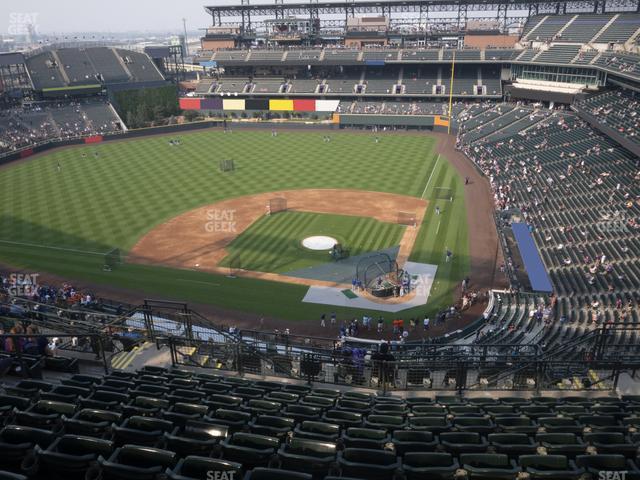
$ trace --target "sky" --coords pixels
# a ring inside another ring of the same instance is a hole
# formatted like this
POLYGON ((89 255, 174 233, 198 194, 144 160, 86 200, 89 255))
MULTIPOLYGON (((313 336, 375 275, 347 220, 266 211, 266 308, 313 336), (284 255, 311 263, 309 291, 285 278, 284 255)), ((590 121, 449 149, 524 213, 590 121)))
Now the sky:
POLYGON ((38 33, 50 35, 56 33, 91 32, 100 32, 109 33, 137 31, 146 32, 173 32, 178 33, 182 31, 182 18, 186 18, 188 31, 192 31, 209 26, 211 20, 202 7, 207 4, 240 4, 239 0, 83 0, 0 0, 0 35, 11 35, 21 31, 27 23, 36 23, 38 33))

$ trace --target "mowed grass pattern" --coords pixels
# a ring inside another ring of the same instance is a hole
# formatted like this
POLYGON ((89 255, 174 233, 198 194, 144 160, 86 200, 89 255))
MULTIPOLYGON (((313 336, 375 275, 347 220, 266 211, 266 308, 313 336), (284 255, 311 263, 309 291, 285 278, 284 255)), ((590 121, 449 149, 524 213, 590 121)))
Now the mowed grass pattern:
MULTIPOLYGON (((316 318, 328 309, 324 306, 301 303, 307 288, 243 278, 230 279, 201 272, 127 264, 111 272, 102 272, 104 252, 116 247, 125 252, 144 234, 156 225, 188 210, 223 199, 254 193, 297 188, 348 188, 397 193, 424 198, 432 201, 411 259, 439 264, 435 290, 427 308, 405 311, 407 317, 437 310, 451 301, 454 287, 468 270, 464 187, 453 167, 433 153, 434 139, 427 135, 379 134, 380 144, 369 134, 345 132, 331 133, 331 143, 322 142, 325 131, 282 132, 274 139, 269 131, 237 131, 225 134, 220 131, 204 131, 176 136, 184 143, 177 148, 167 144, 170 137, 162 136, 61 150, 0 170, 0 261, 32 271, 54 273, 72 280, 117 286, 177 300, 205 303, 293 320, 316 318), (456 200, 437 217, 434 213, 433 187, 454 187, 456 200), (218 171, 219 160, 232 158, 237 164, 237 172, 224 174, 218 171), (445 245, 454 249, 455 261, 447 265, 443 262, 445 245)), ((355 309, 336 307, 336 313, 351 316, 365 313, 355 309)))
POLYGON ((328 235, 333 237, 349 249, 352 256, 375 251, 398 245, 405 227, 395 224, 384 223, 374 219, 351 216, 321 214, 306 212, 293 212, 289 211, 263 217, 253 224, 227 247, 229 253, 221 264, 226 267, 239 257, 241 268, 249 270, 281 273, 326 263, 331 261, 328 251, 311 251, 301 246, 301 241, 308 236, 319 235, 328 235))

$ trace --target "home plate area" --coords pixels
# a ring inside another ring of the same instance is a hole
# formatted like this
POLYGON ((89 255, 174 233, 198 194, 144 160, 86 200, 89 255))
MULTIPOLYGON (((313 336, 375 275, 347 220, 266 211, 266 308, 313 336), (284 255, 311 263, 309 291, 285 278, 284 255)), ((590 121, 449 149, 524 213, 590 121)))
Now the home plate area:
POLYGON ((437 265, 411 262, 406 262, 404 269, 412 278, 412 293, 402 297, 392 297, 388 299, 379 299, 360 291, 355 291, 346 296, 343 287, 310 286, 302 302, 382 311, 397 312, 426 304, 437 272, 437 265))

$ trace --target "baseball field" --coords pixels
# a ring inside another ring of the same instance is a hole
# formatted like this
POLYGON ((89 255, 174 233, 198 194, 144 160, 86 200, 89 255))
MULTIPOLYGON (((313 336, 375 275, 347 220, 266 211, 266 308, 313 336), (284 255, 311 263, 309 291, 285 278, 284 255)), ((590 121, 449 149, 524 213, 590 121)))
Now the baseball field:
MULTIPOLYGON (((275 137, 269 131, 241 129, 229 133, 213 130, 171 136, 158 136, 62 149, 0 168, 0 263, 15 268, 51 273, 81 283, 126 288, 146 295, 214 305, 227 309, 291 320, 317 319, 328 307, 301 302, 308 287, 255 274, 228 278, 223 271, 234 255, 242 257, 242 269, 275 274, 330 261, 315 252, 305 251, 298 243, 307 235, 330 235, 346 245, 354 255, 404 244, 409 261, 438 265, 437 275, 426 308, 407 310, 402 316, 422 315, 452 304, 454 288, 469 271, 469 245, 464 182, 445 158, 435 152, 435 140, 427 134, 379 133, 377 142, 372 134, 356 132, 331 132, 329 142, 324 131, 282 131, 275 137), (414 239, 407 235, 411 228, 395 222, 400 209, 424 205, 414 239), (289 191, 290 210, 264 218, 264 200, 277 197, 289 191), (123 263, 108 271, 103 269, 107 252, 119 251, 123 263), (235 171, 223 172, 219 168, 221 160, 233 160, 235 171), (444 262, 447 248, 454 252, 453 262, 444 262), (223 237, 207 236, 213 230, 220 230, 223 237), (442 197, 441 191, 451 192, 452 201, 442 197), (242 210, 253 202, 256 206, 249 213, 242 210), (170 139, 180 139, 179 145, 170 144, 170 139)), ((331 308, 343 315, 361 315, 359 309, 331 308)))

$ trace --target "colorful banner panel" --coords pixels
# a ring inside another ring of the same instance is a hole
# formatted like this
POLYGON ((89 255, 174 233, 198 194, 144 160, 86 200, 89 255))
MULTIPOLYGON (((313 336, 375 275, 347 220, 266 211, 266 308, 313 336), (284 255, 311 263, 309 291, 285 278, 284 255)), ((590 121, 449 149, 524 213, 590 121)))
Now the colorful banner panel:
POLYGON ((334 112, 338 109, 339 100, 316 100, 316 112, 334 112))
POLYGON ((270 99, 269 102, 269 110, 274 111, 294 111, 294 101, 285 99, 270 99))
POLYGON ((202 98, 193 98, 188 97, 178 99, 181 110, 229 110, 240 111, 244 110, 275 111, 318 112, 336 112, 340 100, 291 99, 267 99, 261 98, 245 99, 212 97, 202 98))
POLYGON ((245 100, 243 99, 225 99, 227 98, 223 99, 223 110, 245 110, 245 100))
POLYGON ((202 110, 221 110, 223 107, 223 102, 222 98, 216 97, 208 97, 202 99, 200 107, 202 110))
POLYGON ((198 110, 200 109, 201 99, 199 98, 180 98, 179 101, 179 107, 183 110, 198 110))

